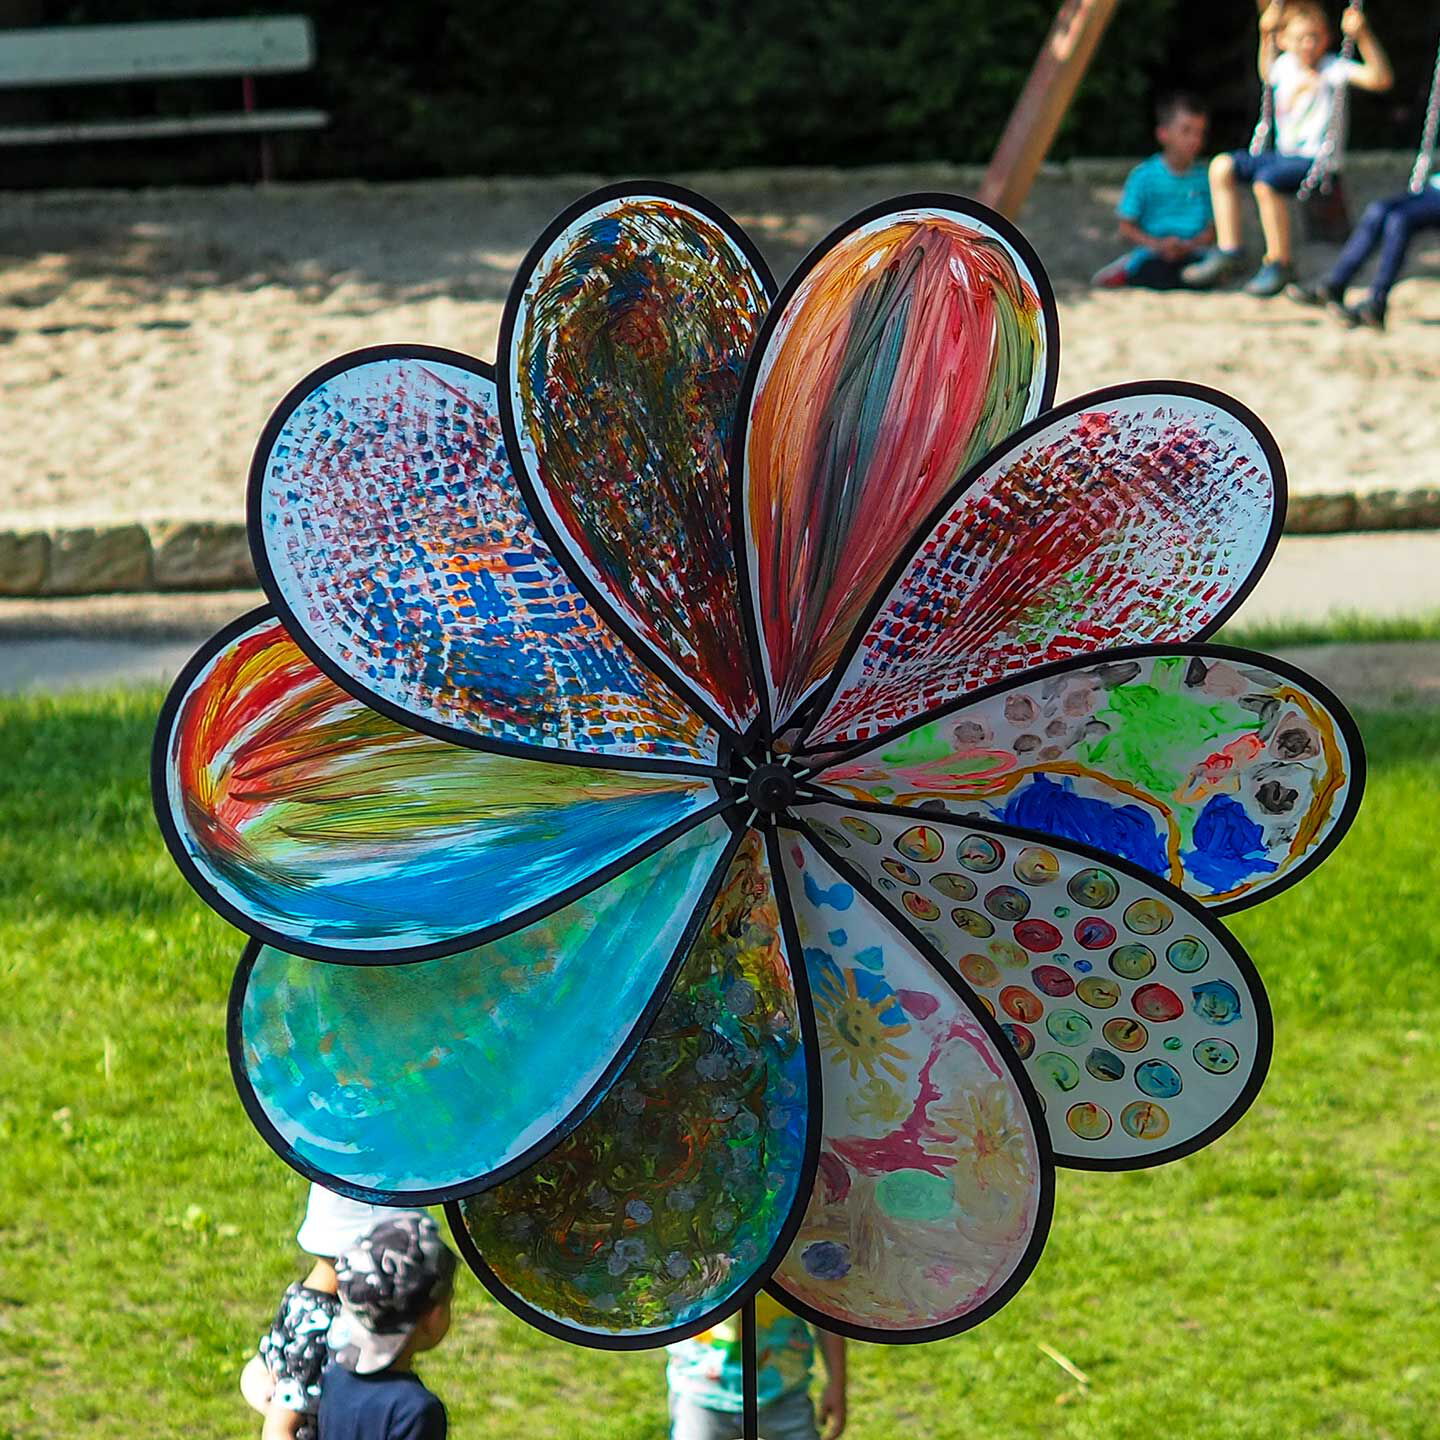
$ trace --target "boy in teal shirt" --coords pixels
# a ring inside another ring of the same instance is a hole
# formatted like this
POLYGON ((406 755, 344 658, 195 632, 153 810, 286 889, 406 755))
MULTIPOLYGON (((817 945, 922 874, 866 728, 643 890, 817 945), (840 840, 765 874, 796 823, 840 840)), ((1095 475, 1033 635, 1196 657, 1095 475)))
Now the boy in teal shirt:
POLYGON ((1134 286, 1155 289, 1173 289, 1182 285, 1181 270, 1214 243, 1214 231, 1208 176, 1198 160, 1205 143, 1208 117, 1203 103, 1191 96, 1177 93, 1162 100, 1157 108, 1156 138, 1162 150, 1131 170, 1117 209, 1121 235, 1133 248, 1095 274, 1092 284, 1107 288, 1134 286))
MULTIPOLYGON (((763 1293, 755 1301, 757 1325, 756 1344, 759 1433, 763 1440, 838 1440, 846 1425, 846 1344, 842 1337, 819 1331, 827 1376, 819 1408, 819 1420, 826 1426, 822 1437, 809 1391, 815 1349, 810 1326, 763 1293)), ((671 1440, 740 1440, 743 1403, 742 1341, 738 1314, 687 1341, 667 1347, 671 1440)))

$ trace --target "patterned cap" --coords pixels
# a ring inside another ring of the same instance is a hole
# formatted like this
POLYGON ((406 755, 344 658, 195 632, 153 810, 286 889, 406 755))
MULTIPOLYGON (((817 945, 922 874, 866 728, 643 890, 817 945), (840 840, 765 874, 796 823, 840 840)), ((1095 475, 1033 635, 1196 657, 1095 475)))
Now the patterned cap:
POLYGON ((374 1226, 361 1240, 336 1259, 341 1308, 330 1329, 329 1343, 335 1362, 359 1374, 375 1373, 390 1365, 408 1341, 420 1317, 452 1290, 457 1258, 442 1241, 436 1224, 426 1215, 402 1211, 374 1226))

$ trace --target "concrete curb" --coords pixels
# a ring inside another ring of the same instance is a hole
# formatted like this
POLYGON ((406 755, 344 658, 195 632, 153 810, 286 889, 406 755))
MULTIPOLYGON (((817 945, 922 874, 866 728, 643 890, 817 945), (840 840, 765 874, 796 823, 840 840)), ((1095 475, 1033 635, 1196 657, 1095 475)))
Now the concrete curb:
MULTIPOLYGON (((174 521, 100 526, 0 530, 0 596, 27 598, 135 593, 190 592, 250 588, 257 583, 243 524, 206 521, 174 521)), ((1440 530, 1440 488, 1291 496, 1285 529, 1287 534, 1313 535, 1370 532, 1440 530)))

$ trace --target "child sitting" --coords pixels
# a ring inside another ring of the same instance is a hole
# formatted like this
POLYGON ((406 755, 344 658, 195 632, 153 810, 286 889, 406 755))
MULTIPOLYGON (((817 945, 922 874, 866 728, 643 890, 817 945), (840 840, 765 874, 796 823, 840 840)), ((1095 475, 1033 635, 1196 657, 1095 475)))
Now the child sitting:
POLYGON ((336 1261, 340 1309, 328 1337, 334 1360, 324 1374, 318 1425, 324 1440, 445 1440, 448 1424, 445 1407, 412 1370, 413 1357, 439 1345, 449 1331, 456 1261, 430 1217, 403 1211, 383 1221, 336 1261))
POLYGON ((322 1376, 331 1358, 326 1336, 339 1309, 334 1258, 354 1245, 381 1219, 420 1212, 398 1211, 349 1199, 311 1183, 305 1217, 295 1238, 299 1247, 313 1258, 306 1278, 287 1287, 270 1330, 260 1339, 258 1351, 242 1371, 241 1390, 247 1401, 265 1417, 261 1440, 315 1440, 322 1376))
POLYGON ((1433 176, 1419 193, 1406 192, 1377 201, 1367 208, 1328 275, 1318 282, 1288 286, 1287 295, 1301 303, 1327 306, 1347 325, 1384 330, 1390 292, 1400 274, 1412 236, 1422 229, 1440 228, 1440 176, 1433 176), (1354 306, 1345 305, 1345 291, 1357 272, 1378 246, 1381 254, 1367 296, 1354 306))
MULTIPOLYGON (((742 1433, 743 1391, 742 1339, 738 1314, 691 1339, 669 1346, 667 1369, 672 1440, 738 1440, 742 1433)), ((755 1301, 758 1417, 761 1440, 821 1440, 809 1391, 814 1349, 810 1326, 763 1293, 755 1301)), ((844 1338, 820 1331, 827 1375, 818 1414, 826 1427, 822 1440, 838 1440, 846 1425, 846 1351, 844 1338)))
POLYGON ((1102 287, 1136 286, 1155 289, 1178 288, 1183 266, 1212 244, 1214 237, 1210 196, 1205 172, 1197 163, 1206 139, 1207 111, 1203 103, 1191 95, 1175 94, 1162 99, 1157 107, 1155 135, 1161 150, 1130 171, 1117 210, 1121 237, 1134 248, 1097 272, 1091 283, 1102 287))
POLYGON ((1328 139, 1334 143, 1326 163, 1338 170, 1345 138, 1332 132, 1332 122, 1344 85, 1378 93, 1389 89, 1394 80, 1389 61, 1362 11, 1352 6, 1343 12, 1342 30, 1355 39, 1362 58, 1360 63, 1327 52, 1332 33, 1323 9, 1311 0, 1276 1, 1263 10, 1260 20, 1259 70, 1262 82, 1273 89, 1276 149, 1258 154, 1240 151, 1219 155, 1211 162, 1210 177, 1219 248, 1182 272, 1185 284, 1211 287, 1237 272, 1243 261, 1239 184, 1252 184, 1266 244, 1263 264, 1243 289, 1249 294, 1267 299, 1281 292, 1293 275, 1291 220, 1287 197, 1297 195, 1328 139))

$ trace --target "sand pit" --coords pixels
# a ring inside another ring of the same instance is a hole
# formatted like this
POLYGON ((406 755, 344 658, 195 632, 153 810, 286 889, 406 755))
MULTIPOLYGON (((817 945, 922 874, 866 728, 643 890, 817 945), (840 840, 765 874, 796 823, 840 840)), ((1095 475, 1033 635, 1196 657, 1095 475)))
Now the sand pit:
MULTIPOLYGON (((0 208, 0 524, 23 527, 176 518, 241 519, 244 477, 254 439, 269 410, 306 371, 339 352, 382 341, 421 340, 492 358, 504 291, 529 242, 551 215, 593 183, 585 179, 6 196, 0 208)), ((1050 268, 1061 298, 1061 398, 1101 384, 1154 376, 1219 384, 1259 411, 1280 439, 1296 494, 1426 486, 1440 484, 1440 235, 1416 247, 1415 275, 1396 292, 1390 334, 1353 333, 1281 300, 1265 303, 1243 297, 1088 292, 1083 279, 1114 250, 1110 215, 1121 170, 1090 165, 1044 179, 1022 223, 1050 268)), ((751 227, 780 276, 833 224, 864 203, 906 190, 971 187, 973 173, 928 169, 690 177, 751 227)), ((1357 201, 1400 181, 1394 166, 1351 174, 1357 201)))

